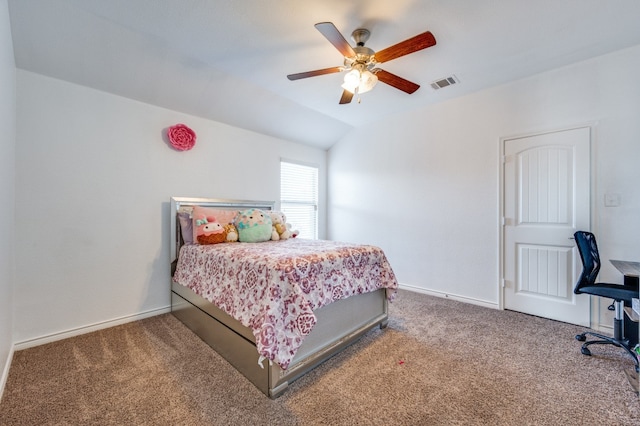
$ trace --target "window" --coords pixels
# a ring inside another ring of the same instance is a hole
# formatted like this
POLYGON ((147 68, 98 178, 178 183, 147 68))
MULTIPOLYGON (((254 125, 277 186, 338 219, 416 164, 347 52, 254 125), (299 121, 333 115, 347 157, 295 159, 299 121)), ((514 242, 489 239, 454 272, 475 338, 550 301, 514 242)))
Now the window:
POLYGON ((283 161, 281 161, 281 209, 285 214, 287 218, 287 222, 291 224, 293 229, 299 230, 301 238, 317 239, 318 183, 318 168, 311 166, 283 161))

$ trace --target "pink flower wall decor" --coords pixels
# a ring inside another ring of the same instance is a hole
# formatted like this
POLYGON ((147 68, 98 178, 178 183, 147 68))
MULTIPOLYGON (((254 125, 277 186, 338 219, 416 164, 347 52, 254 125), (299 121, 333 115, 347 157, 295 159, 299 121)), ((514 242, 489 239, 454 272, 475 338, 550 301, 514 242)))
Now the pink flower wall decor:
POLYGON ((167 132, 168 138, 171 144, 176 150, 183 151, 190 150, 195 145, 196 137, 196 133, 184 124, 177 124, 168 128, 167 132))

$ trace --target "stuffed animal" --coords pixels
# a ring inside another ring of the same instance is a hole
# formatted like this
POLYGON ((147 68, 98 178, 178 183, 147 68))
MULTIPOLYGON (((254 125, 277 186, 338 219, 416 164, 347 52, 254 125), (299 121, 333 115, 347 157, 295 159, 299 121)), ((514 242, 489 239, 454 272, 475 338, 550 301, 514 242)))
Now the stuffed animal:
POLYGON ((221 243, 226 241, 227 236, 227 232, 223 226, 216 221, 215 217, 208 217, 202 216, 199 218, 195 218, 194 224, 197 225, 196 234, 198 243, 204 245, 221 243))
POLYGON ((272 222, 270 216, 260 209, 247 209, 249 210, 239 211, 234 221, 234 223, 238 231, 238 237, 240 242, 261 242, 270 240, 272 236, 272 222))
POLYGON ((274 241, 278 241, 280 238, 276 228, 275 225, 272 225, 271 240, 274 241))
POLYGON ((227 234, 226 239, 227 242, 237 242, 238 240, 238 232, 236 228, 233 224, 227 224, 223 226, 227 234))
POLYGON ((282 212, 270 211, 269 215, 272 221, 272 240, 284 240, 290 238, 291 235, 290 230, 290 225, 286 223, 286 215, 282 212))

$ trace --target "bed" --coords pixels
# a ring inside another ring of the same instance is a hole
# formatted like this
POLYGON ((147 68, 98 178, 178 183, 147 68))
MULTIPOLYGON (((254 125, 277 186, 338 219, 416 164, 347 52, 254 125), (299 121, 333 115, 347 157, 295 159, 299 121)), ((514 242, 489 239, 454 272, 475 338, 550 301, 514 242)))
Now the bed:
POLYGON ((274 209, 274 202, 244 201, 199 198, 171 197, 171 308, 172 314, 215 350, 267 396, 275 398, 281 395, 290 383, 351 344, 374 327, 386 328, 388 320, 388 303, 394 296, 398 284, 382 250, 373 246, 293 238, 287 240, 252 243, 235 242, 210 245, 199 245, 185 240, 185 217, 197 208, 212 208, 224 215, 228 210, 230 218, 239 210, 256 209, 266 212, 274 209))

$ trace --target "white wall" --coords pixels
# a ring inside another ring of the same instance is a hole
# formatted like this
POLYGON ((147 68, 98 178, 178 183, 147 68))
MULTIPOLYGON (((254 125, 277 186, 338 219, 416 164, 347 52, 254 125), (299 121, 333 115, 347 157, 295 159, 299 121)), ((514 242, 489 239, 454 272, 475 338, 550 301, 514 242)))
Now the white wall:
MULTIPOLYGON (((499 139, 503 137, 596 122, 594 206, 594 226, 604 256, 640 260, 640 195, 636 186, 639 181, 640 136, 640 47, 610 55, 402 115, 354 131, 330 151, 328 161, 325 152, 19 70, 17 75, 17 141, 12 123, 16 115, 10 96, 0 100, 0 119, 8 136, 1 138, 3 150, 0 189, 3 199, 13 199, 13 174, 15 170, 15 241, 12 229, 13 202, 3 203, 1 214, 0 271, 3 275, 0 303, 0 355, 6 359, 11 342, 24 344, 53 336, 165 309, 169 304, 168 233, 170 195, 277 200, 279 188, 278 163, 281 157, 320 165, 321 204, 325 201, 324 181, 329 163, 329 192, 328 227, 321 221, 320 234, 334 239, 375 243, 384 248, 403 286, 448 294, 488 305, 498 304, 498 213, 499 139), (168 148, 162 130, 181 121, 196 130, 199 142, 192 151, 180 153, 168 148), (616 208, 603 207, 604 192, 620 193, 622 205, 616 208), (14 300, 6 299, 14 286, 14 300), (4 317, 14 324, 13 334, 4 317), (13 286, 13 258, 16 269, 13 286)), ((16 93, 11 41, 0 44, 0 88, 16 93)), ((6 0, 0 4, 0 31, 9 34, 6 0)), ((605 263, 601 278, 620 281, 618 273, 605 263)))
POLYGON ((13 229, 14 215, 15 152, 16 140, 16 76, 7 0, 0 0, 0 128, 2 132, 0 139, 0 198, 1 202, 0 207, 0 397, 5 384, 12 351, 13 310, 12 308, 15 277, 14 248, 15 244, 15 237, 13 229))
MULTIPOLYGON (((328 209, 330 238, 375 243, 385 250, 401 284, 420 290, 456 296, 481 304, 498 306, 499 166, 500 138, 563 128, 580 124, 596 123, 593 200, 595 215, 593 222, 603 257, 640 261, 640 111, 640 46, 405 114, 357 129, 329 151, 328 209), (621 194, 621 207, 603 207, 605 192, 621 194)), ((606 262, 601 271, 600 279, 622 282, 621 276, 606 262)))
MULTIPOLYGON (((169 306, 169 196, 187 196, 263 200, 279 200, 279 162, 281 157, 317 164, 320 168, 321 196, 324 203, 326 171, 326 152, 199 118, 152 106, 24 71, 17 71, 16 222, 16 241, 15 342, 27 346, 29 341, 85 327, 164 309, 169 306), (197 133, 196 147, 188 152, 176 152, 167 145, 164 129, 182 121, 197 133)), ((324 237, 326 224, 322 221, 320 231, 324 237)))

